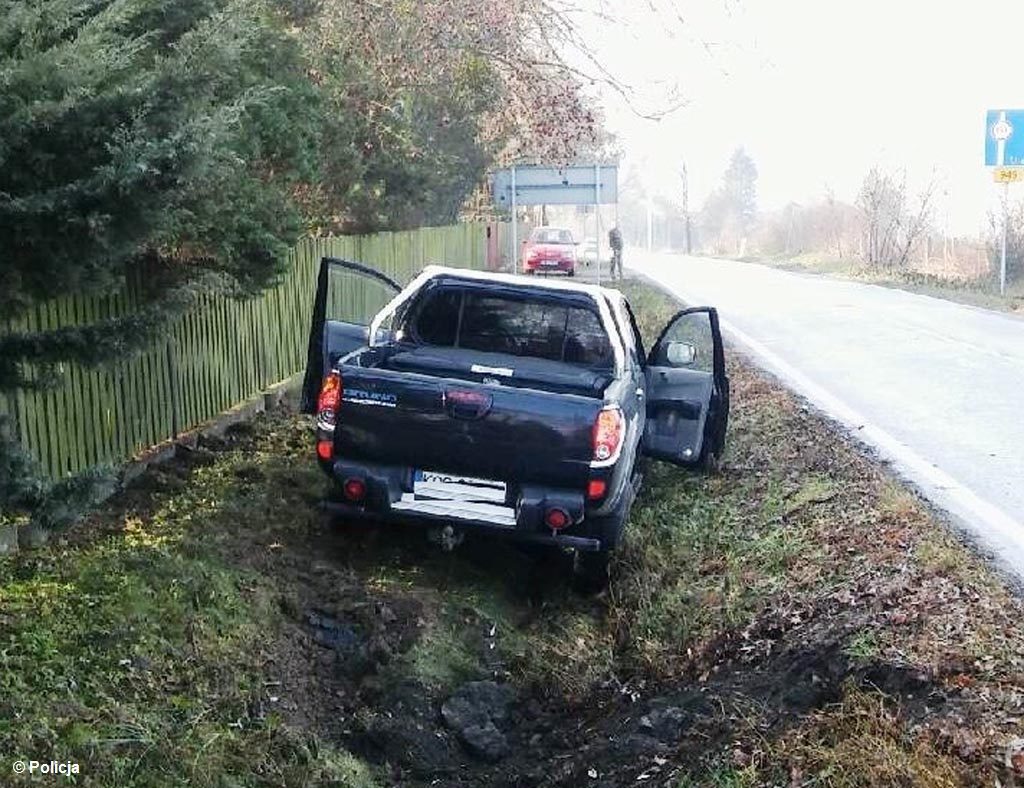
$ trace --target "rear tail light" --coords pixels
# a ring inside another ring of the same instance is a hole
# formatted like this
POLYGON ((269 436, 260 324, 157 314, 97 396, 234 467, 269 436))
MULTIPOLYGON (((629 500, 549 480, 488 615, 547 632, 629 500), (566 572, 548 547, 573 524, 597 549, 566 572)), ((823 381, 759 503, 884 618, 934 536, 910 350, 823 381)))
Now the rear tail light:
POLYGON ((552 508, 547 510, 545 517, 545 522, 547 526, 554 530, 560 530, 568 526, 571 522, 568 514, 565 510, 558 508, 552 508))
POLYGON ((366 496, 366 485, 363 479, 356 477, 352 477, 345 480, 343 487, 343 491, 346 498, 354 502, 361 502, 366 496))
POLYGON ((607 491, 607 485, 605 480, 601 479, 593 479, 588 482, 587 491, 587 498, 590 500, 598 500, 604 497, 607 491))
POLYGON ((318 428, 334 430, 336 422, 336 416, 341 400, 343 388, 340 374, 335 371, 325 377, 318 399, 317 414, 317 424, 318 428))
POLYGON ((316 425, 317 433, 317 455, 321 460, 328 461, 332 459, 334 452, 334 436, 337 420, 337 414, 340 404, 343 390, 341 375, 337 372, 331 372, 324 380, 318 397, 316 425))
POLYGON ((621 451, 624 435, 624 420, 620 409, 616 406, 610 406, 601 410, 596 417, 592 432, 593 440, 593 454, 592 465, 601 466, 614 464, 617 460, 621 451))

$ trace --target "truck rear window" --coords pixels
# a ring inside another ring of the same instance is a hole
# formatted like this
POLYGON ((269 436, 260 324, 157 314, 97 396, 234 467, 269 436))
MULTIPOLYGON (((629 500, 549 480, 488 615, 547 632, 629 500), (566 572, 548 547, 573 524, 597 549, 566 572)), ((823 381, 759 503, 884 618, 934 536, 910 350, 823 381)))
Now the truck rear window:
POLYGON ((610 343, 597 313, 587 308, 544 300, 533 300, 442 288, 429 293, 411 318, 411 336, 418 342, 434 346, 453 347, 551 360, 598 368, 611 368, 614 362, 610 343))

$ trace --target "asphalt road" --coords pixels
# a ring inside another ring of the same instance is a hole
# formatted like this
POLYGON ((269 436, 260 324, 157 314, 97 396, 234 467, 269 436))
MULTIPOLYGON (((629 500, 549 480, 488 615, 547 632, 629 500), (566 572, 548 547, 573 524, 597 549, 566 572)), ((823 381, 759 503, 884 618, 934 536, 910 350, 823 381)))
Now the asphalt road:
POLYGON ((776 270, 760 265, 629 250, 625 265, 664 285, 688 302, 718 306, 726 331, 758 357, 760 362, 886 457, 928 497, 979 536, 981 544, 1024 578, 1024 319, 892 289, 776 270))

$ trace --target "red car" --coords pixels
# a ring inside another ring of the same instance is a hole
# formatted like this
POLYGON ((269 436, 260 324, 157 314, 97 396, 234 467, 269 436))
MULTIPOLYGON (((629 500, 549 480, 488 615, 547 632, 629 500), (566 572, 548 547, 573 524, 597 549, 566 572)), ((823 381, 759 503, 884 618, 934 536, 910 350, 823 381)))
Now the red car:
POLYGON ((527 274, 546 273, 563 273, 571 277, 575 275, 576 259, 576 248, 571 232, 566 229, 550 227, 536 227, 524 243, 522 253, 522 270, 527 274))

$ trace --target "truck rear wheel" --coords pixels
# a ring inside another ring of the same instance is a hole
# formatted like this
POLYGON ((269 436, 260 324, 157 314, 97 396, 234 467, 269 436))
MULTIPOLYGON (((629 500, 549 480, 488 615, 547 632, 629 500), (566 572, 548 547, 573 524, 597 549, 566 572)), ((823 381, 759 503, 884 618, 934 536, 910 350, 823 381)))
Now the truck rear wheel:
MULTIPOLYGON (((600 540, 604 549, 597 551, 576 551, 574 561, 574 585, 579 592, 587 594, 598 593, 607 587, 609 580, 609 566, 611 550, 621 543, 629 516, 633 499, 633 494, 627 494, 613 512, 603 517, 593 519, 590 532, 600 540)), ((640 476, 636 476, 635 481, 638 488, 640 476)))
POLYGON ((607 587, 609 580, 609 573, 610 551, 606 550, 599 551, 576 551, 573 570, 573 585, 576 591, 585 594, 595 594, 601 592, 607 587))

